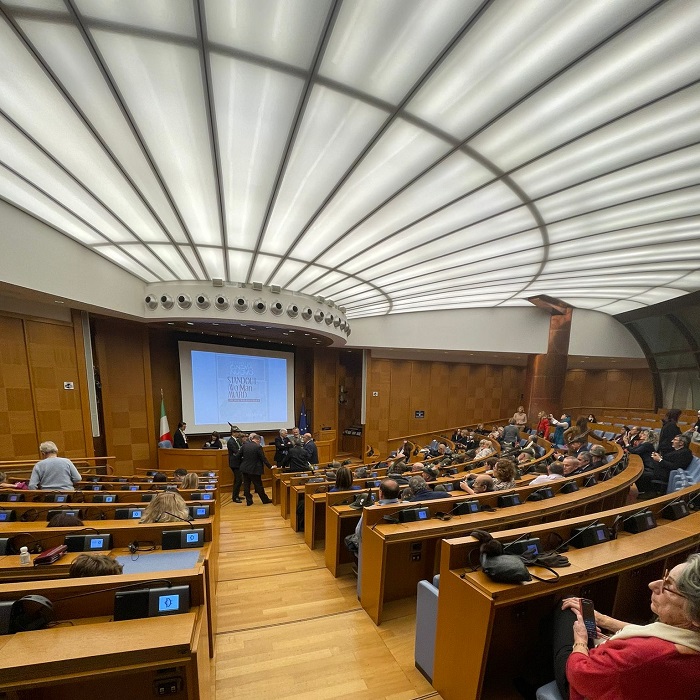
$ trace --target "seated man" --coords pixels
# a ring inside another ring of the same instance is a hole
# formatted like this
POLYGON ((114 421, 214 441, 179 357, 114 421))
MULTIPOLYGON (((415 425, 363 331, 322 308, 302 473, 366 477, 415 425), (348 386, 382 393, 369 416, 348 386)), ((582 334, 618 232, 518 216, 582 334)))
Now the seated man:
POLYGON ((575 474, 579 468, 579 461, 577 457, 571 456, 567 456, 562 460, 563 470, 563 476, 570 476, 575 474))
POLYGON ((653 452, 651 456, 654 462, 653 471, 650 478, 646 471, 638 481, 637 486, 642 493, 639 498, 651 498, 666 491, 668 484, 670 472, 675 469, 687 469, 693 458, 693 454, 689 448, 690 439, 687 435, 679 434, 672 439, 672 451, 663 456, 657 452, 653 452))
POLYGON ((537 477, 528 485, 538 485, 547 483, 553 481, 559 480, 564 478, 564 467, 562 463, 555 461, 547 466, 547 473, 537 477))
POLYGON ((470 486, 467 479, 462 480, 459 485, 460 489, 472 495, 494 491, 494 480, 492 476, 487 474, 479 474, 470 486))
POLYGON ((450 494, 446 492, 436 492, 430 489, 425 480, 422 476, 414 476, 409 479, 409 489, 413 495, 407 501, 414 502, 436 499, 447 498, 451 498, 450 494))
POLYGON ((590 471, 594 468, 590 452, 586 451, 583 451, 578 454, 578 468, 571 473, 574 475, 578 475, 590 471))
POLYGON ((58 457, 58 449, 53 441, 42 442, 39 449, 43 459, 36 464, 33 468, 29 484, 29 490, 41 489, 45 490, 74 491, 74 482, 79 482, 82 478, 73 463, 68 459, 58 457))
POLYGON ((591 460, 592 468, 594 469, 604 465, 607 463, 607 456, 605 450, 605 448, 601 445, 596 444, 591 446, 589 452, 591 456, 591 460))

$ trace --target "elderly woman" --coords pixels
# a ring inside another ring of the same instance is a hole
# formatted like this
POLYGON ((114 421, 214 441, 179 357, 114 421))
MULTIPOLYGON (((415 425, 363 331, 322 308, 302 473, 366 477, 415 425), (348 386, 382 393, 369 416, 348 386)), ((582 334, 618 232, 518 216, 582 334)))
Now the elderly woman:
POLYGON ((481 459, 489 456, 493 454, 494 452, 491 441, 486 439, 484 439, 479 442, 479 448, 475 455, 475 459, 481 459))
POLYGON ((697 700, 700 689, 700 555, 694 553, 684 562, 666 571, 661 579, 651 582, 651 610, 658 620, 648 625, 633 625, 595 611, 598 645, 589 650, 587 633, 580 610, 582 600, 575 598, 564 599, 555 636, 555 668, 559 689, 563 696, 576 700, 591 698, 598 700, 638 700, 642 698, 672 698, 676 700, 697 700), (614 634, 608 639, 598 631, 605 630, 614 634), (565 643, 557 649, 557 641, 565 643))

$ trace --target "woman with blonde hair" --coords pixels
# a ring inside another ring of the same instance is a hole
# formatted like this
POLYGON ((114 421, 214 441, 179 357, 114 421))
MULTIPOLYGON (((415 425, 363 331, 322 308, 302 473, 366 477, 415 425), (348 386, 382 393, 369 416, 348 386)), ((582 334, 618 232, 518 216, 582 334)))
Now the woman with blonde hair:
POLYGON ((189 520, 189 510, 184 500, 180 494, 174 491, 165 491, 157 494, 149 503, 140 522, 143 523, 155 523, 176 522, 180 520, 189 520))
POLYGON ((182 479, 180 486, 180 489, 199 489, 199 476, 195 473, 187 473, 182 479))

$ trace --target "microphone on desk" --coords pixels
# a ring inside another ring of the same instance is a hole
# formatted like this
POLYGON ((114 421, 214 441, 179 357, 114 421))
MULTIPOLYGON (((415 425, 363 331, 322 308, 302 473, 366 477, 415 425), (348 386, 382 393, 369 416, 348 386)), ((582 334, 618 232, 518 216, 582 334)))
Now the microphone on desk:
POLYGON ((585 527, 577 532, 568 539, 563 542, 557 547, 553 551, 558 554, 561 551, 566 551, 566 546, 576 538, 583 534, 586 531, 596 526, 600 523, 600 519, 596 519, 585 527))
POLYGON ((195 528, 193 521, 191 520, 169 512, 168 511, 164 511, 164 513, 176 519, 181 521, 186 522, 189 524, 191 529, 195 528))

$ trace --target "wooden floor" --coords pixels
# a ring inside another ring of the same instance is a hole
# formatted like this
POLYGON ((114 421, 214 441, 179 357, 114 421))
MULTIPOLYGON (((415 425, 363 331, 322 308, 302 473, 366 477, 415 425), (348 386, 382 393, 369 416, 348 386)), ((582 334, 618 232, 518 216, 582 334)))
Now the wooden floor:
POLYGON ((278 506, 260 504, 257 499, 252 507, 229 502, 221 508, 221 531, 218 594, 218 628, 214 678, 217 700, 234 698, 299 699, 347 698, 372 700, 379 699, 404 700, 440 697, 414 666, 415 602, 399 604, 390 611, 390 619, 377 628, 360 606, 356 596, 356 581, 353 575, 334 579, 325 567, 322 549, 311 552, 304 543, 302 534, 294 533, 280 515, 278 506))

